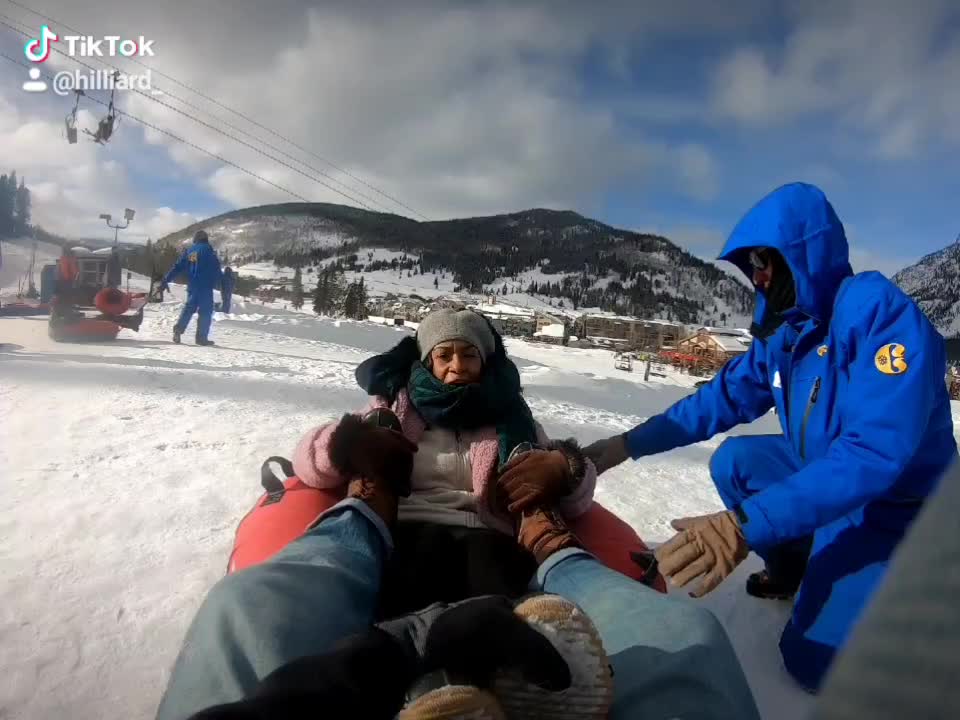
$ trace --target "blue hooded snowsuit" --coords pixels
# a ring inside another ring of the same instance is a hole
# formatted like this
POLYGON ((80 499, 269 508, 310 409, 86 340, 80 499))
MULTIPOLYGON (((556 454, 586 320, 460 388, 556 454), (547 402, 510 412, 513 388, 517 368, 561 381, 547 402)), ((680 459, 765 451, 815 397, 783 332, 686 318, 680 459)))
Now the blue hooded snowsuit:
MULTIPOLYGON (((698 442, 777 409, 783 435, 732 437, 720 445, 709 464, 718 492, 728 508, 738 510, 747 544, 773 567, 781 551, 812 535, 807 568, 779 646, 787 669, 804 687, 815 690, 884 572, 894 549, 957 450, 945 380, 945 342, 914 302, 879 272, 852 273, 843 226, 823 193, 814 186, 797 183, 777 188, 748 212, 732 232, 719 258, 732 262, 751 278, 749 247, 776 247, 794 274, 797 305, 785 313, 786 321, 766 340, 754 339, 747 353, 728 362, 709 384, 631 431, 627 437, 629 452, 635 458, 698 442)), ((765 296, 758 291, 755 321, 761 324, 765 310, 765 296)))
POLYGON ((228 267, 223 270, 221 286, 221 312, 229 314, 231 311, 231 307, 232 295, 235 284, 235 278, 231 269, 228 267))
POLYGON ((210 328, 214 304, 213 291, 221 283, 222 277, 221 267, 217 255, 204 235, 203 239, 195 238, 194 243, 183 253, 175 264, 163 278, 163 283, 167 284, 184 271, 188 274, 188 290, 187 299, 176 325, 179 333, 184 333, 194 313, 198 312, 197 339, 206 341, 210 328))

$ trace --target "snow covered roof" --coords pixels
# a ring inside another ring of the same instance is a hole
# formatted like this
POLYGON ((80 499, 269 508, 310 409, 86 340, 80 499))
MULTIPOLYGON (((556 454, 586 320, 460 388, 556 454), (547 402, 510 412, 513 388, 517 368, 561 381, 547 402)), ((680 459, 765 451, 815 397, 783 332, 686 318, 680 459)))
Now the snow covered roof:
POLYGON ((640 318, 636 317, 617 315, 611 312, 602 311, 596 312, 586 312, 584 316, 588 318, 597 318, 609 320, 636 323, 656 324, 670 326, 679 327, 681 323, 659 319, 640 318))
POLYGON ((536 314, 534 310, 517 306, 500 303, 488 304, 486 302, 468 306, 468 307, 484 314, 496 316, 511 316, 527 318, 534 318, 536 314))
POLYGON ((539 336, 556 337, 560 338, 564 337, 565 327, 563 324, 552 324, 543 327, 541 330, 536 332, 534 336, 539 336))
POLYGON ((722 328, 706 326, 701 326, 701 330, 705 331, 713 335, 731 336, 740 337, 752 337, 749 330, 740 328, 732 328, 724 327, 722 328))
POLYGON ((738 337, 731 336, 731 335, 711 333, 711 337, 726 351, 745 351, 749 343, 738 337))

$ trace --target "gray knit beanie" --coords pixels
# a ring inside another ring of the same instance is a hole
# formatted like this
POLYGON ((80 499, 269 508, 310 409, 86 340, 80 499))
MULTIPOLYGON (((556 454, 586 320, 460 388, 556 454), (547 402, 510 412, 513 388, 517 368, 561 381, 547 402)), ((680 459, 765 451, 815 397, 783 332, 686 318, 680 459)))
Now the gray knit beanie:
POLYGON ((420 324, 416 336, 422 362, 426 361, 435 346, 445 341, 458 340, 468 342, 479 350, 484 360, 488 359, 495 351, 495 341, 494 336, 486 320, 478 313, 468 310, 439 309, 428 314, 420 324))

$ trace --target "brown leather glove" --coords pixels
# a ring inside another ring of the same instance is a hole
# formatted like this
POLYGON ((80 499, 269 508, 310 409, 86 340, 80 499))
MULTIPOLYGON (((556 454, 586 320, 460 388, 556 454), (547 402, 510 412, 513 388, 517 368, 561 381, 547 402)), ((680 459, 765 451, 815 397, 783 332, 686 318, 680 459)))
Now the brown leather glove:
POLYGON ((724 579, 745 559, 749 551, 739 523, 734 512, 725 511, 708 515, 674 520, 671 525, 680 532, 669 541, 656 549, 655 553, 661 573, 676 587, 683 587, 696 578, 704 576, 696 590, 689 593, 693 597, 698 598, 713 590, 724 579))
POLYGON ((506 502, 509 513, 518 513, 528 509, 544 506, 551 506, 573 490, 575 481, 567 456, 561 450, 532 450, 519 456, 506 465, 498 481, 498 496, 501 502, 506 502))
POLYGON ((409 496, 414 454, 418 447, 399 432, 365 421, 356 415, 348 414, 343 416, 330 441, 329 454, 331 462, 345 477, 364 477, 386 481, 401 496, 409 496))

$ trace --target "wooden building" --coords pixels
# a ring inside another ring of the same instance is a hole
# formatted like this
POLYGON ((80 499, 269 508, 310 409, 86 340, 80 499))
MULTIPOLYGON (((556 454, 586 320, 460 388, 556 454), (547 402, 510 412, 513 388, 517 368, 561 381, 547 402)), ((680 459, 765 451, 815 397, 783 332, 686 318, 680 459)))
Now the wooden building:
POLYGON ((676 346, 676 353, 689 358, 695 358, 697 363, 713 369, 717 369, 730 359, 744 353, 749 349, 751 337, 743 331, 731 329, 709 328, 705 327, 699 329, 696 333, 679 341, 676 346))
POLYGON ((643 319, 606 313, 584 314, 577 322, 575 333, 580 337, 598 341, 608 340, 614 345, 637 350, 658 351, 665 347, 673 347, 681 339, 682 327, 679 323, 653 319, 643 319))

